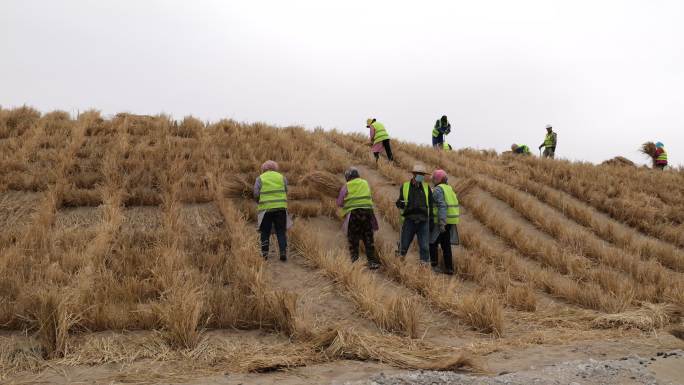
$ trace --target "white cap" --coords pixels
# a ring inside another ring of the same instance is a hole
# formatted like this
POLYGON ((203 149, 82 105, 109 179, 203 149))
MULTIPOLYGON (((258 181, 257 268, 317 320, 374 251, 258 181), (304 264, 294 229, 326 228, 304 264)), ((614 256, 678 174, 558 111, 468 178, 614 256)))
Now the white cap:
POLYGON ((424 165, 417 164, 413 166, 412 173, 421 174, 428 174, 424 165))
POLYGON ((545 128, 547 129, 552 128, 552 125, 551 124, 547 124, 545 128))

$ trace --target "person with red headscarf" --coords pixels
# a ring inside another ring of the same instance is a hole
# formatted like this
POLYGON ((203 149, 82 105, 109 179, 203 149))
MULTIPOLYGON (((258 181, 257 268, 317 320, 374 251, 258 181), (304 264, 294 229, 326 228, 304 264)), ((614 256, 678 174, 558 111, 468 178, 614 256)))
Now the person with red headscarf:
POLYGON ((442 272, 446 274, 453 274, 454 272, 451 246, 460 244, 457 229, 457 225, 460 220, 460 209, 458 200, 456 194, 448 183, 446 171, 437 168, 432 175, 432 181, 434 185, 433 194, 434 203, 433 210, 433 221, 429 249, 431 265, 436 272, 442 272), (438 247, 441 245, 444 265, 444 269, 441 269, 438 264, 438 247))

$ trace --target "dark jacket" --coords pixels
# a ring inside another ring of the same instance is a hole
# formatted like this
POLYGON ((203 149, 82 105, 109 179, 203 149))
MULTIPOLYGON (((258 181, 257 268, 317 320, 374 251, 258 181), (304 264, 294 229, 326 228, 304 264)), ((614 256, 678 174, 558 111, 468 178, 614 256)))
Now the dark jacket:
POLYGON ((428 186, 428 202, 425 202, 425 194, 421 184, 412 179, 410 182, 408 197, 406 203, 403 194, 403 183, 399 189, 399 198, 396 202, 396 206, 401 209, 404 209, 404 218, 420 222, 429 220, 432 224, 432 209, 434 202, 431 189, 428 186))

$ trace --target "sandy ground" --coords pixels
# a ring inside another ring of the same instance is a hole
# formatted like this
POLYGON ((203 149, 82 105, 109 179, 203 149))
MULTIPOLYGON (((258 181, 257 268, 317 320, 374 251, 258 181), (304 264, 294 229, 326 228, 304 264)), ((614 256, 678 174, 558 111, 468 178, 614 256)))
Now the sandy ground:
MULTIPOLYGON (((268 373, 233 374, 229 373, 178 373, 173 363, 142 361, 129 364, 113 364, 97 366, 53 367, 39 374, 18 376, 7 380, 4 384, 57 384, 172 383, 237 385, 242 384, 268 385, 283 384, 348 384, 352 385, 373 384, 473 384, 580 384, 584 385, 609 384, 684 384, 684 342, 668 335, 636 341, 589 341, 577 344, 557 346, 542 346, 498 352, 486 357, 484 374, 471 375, 448 372, 413 371, 401 370, 376 362, 338 361, 268 373)), ((252 332, 239 332, 242 340, 253 338, 277 341, 280 337, 252 332)))

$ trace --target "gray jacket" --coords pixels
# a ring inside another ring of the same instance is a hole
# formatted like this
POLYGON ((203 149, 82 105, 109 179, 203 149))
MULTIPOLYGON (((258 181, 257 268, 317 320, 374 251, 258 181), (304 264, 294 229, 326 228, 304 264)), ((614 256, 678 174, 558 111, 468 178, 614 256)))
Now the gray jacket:
MULTIPOLYGON (((430 239, 430 243, 435 243, 440 233, 440 226, 446 226, 447 220, 447 205, 442 188, 435 187, 433 190, 433 196, 434 204, 437 209, 437 224, 432 229, 430 239)), ((451 225, 449 231, 451 232, 450 237, 452 245, 458 245, 460 242, 457 229, 457 225, 451 225)))

